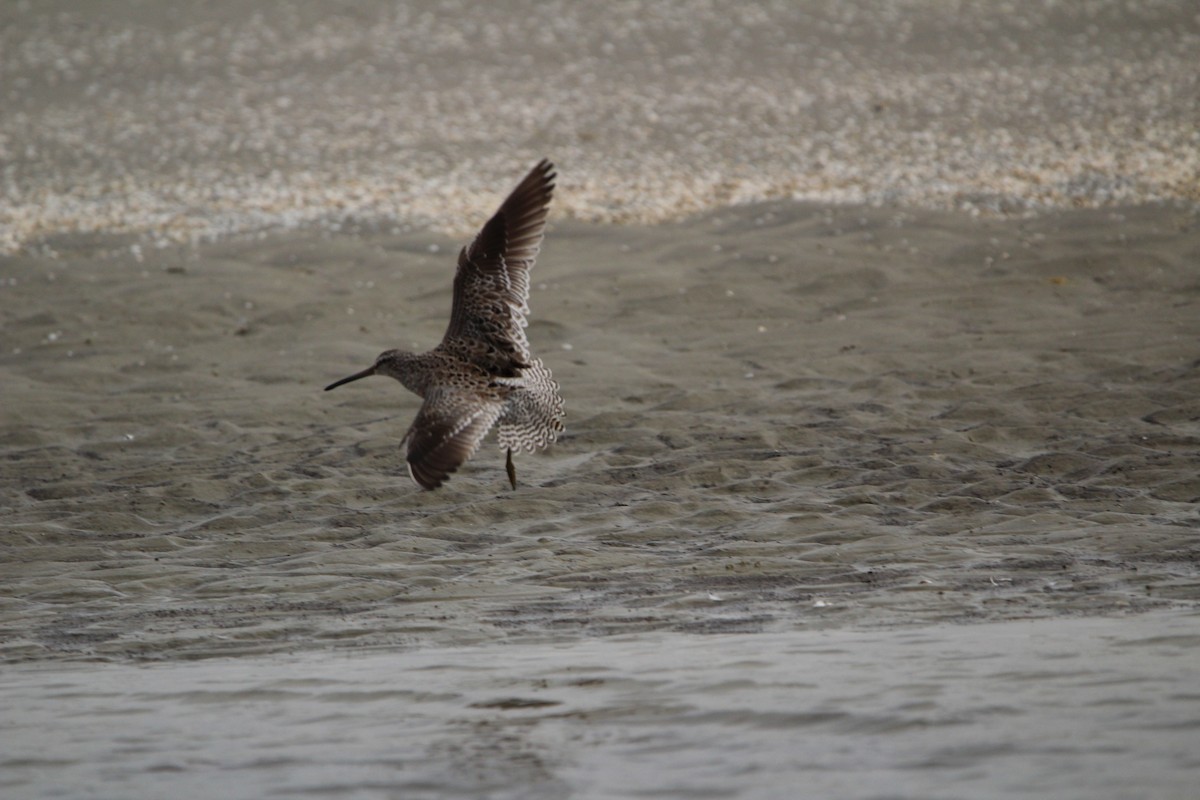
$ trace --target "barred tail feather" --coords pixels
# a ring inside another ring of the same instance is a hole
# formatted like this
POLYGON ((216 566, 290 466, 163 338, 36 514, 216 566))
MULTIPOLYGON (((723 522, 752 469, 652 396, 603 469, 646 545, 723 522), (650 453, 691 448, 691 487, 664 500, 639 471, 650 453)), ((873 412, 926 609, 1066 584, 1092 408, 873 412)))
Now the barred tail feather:
POLYGON ((546 446, 555 441, 559 433, 564 430, 564 405, 551 371, 543 365, 540 359, 533 359, 529 366, 521 370, 520 385, 514 388, 506 400, 504 410, 499 420, 498 435, 501 449, 532 451, 546 446))

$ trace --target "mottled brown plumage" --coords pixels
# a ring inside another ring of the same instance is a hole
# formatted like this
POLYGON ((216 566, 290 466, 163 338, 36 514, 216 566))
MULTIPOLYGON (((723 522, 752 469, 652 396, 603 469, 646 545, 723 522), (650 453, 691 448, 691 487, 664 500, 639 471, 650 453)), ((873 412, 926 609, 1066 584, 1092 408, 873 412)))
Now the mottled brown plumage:
POLYGON ((389 375, 423 398, 422 406, 402 442, 411 477, 424 489, 436 489, 463 463, 471 457, 488 431, 498 423, 499 445, 507 450, 506 467, 512 488, 517 487, 511 457, 513 449, 531 451, 552 443, 563 429, 563 403, 550 370, 531 355, 525 333, 530 271, 541 245, 555 178, 552 164, 544 159, 528 174, 458 257, 450 322, 441 344, 423 355, 393 350, 383 352, 371 367, 327 386, 326 390, 372 375, 389 375))

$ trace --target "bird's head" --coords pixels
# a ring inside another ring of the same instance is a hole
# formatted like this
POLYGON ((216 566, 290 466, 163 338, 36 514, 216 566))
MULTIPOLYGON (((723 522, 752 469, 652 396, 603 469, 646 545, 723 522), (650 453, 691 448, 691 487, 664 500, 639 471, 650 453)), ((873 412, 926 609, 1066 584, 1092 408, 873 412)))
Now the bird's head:
POLYGON ((397 350, 389 350, 380 354, 371 367, 343 378, 325 387, 326 392, 345 384, 373 375, 385 375, 401 380, 403 373, 403 365, 410 354, 397 350))

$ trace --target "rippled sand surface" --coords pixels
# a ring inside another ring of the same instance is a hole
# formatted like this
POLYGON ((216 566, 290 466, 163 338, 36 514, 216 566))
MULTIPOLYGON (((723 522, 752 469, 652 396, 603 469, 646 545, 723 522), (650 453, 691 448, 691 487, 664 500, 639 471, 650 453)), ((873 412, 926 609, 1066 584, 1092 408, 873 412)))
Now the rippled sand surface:
POLYGON ((386 346, 428 347, 440 338, 448 311, 453 242, 427 236, 306 236, 170 251, 148 261, 86 241, 74 255, 10 258, 3 475, 11 559, 2 567, 11 626, 0 647, 3 656, 177 657, 358 644, 442 644, 657 630, 758 631, 781 625, 885 624, 1149 610, 1195 600, 1200 446, 1200 379, 1195 367, 1200 297, 1193 258, 1200 244, 1194 218, 1151 210, 1062 212, 1030 221, 984 222, 951 213, 825 208, 782 203, 724 210, 685 224, 645 228, 557 227, 536 270, 530 339, 563 384, 569 431, 548 454, 518 458, 519 491, 508 490, 500 453, 489 443, 442 491, 417 492, 406 476, 398 443, 418 404, 396 384, 379 378, 327 395, 320 387, 367 364, 386 346))
POLYGON ((514 3, 458 13, 427 7, 209 4, 181 9, 42 3, 1 8, 3 204, 0 208, 0 649, 6 730, 0 790, 18 796, 181 797, 291 795, 389 797, 793 797, 799 785, 833 797, 1189 797, 1196 763, 1195 610, 1200 594, 1200 236, 1195 199, 1195 11, 1185 4, 1031 6, 1002 15, 988 4, 803 5, 723 13, 721 7, 636 4, 618 20, 570 3, 531 22, 514 3), (406 477, 398 445, 417 400, 384 378, 321 392, 389 347, 429 348, 444 331, 456 248, 539 156, 554 157, 562 172, 549 239, 533 275, 531 342, 563 385, 569 431, 548 453, 517 458, 518 491, 508 490, 501 453, 489 444, 439 492, 420 493, 406 477))

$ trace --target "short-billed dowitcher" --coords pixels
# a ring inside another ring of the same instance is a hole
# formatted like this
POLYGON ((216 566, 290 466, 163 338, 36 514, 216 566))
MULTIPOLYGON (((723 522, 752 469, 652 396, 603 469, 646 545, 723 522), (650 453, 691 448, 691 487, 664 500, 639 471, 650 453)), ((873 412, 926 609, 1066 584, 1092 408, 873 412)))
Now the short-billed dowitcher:
POLYGON ((330 384, 326 390, 375 374, 393 377, 424 400, 403 441, 410 477, 424 489, 435 489, 474 454, 485 435, 497 422, 499 443, 507 451, 506 470, 513 489, 517 488, 512 450, 532 451, 552 443, 563 429, 563 402, 549 368, 531 354, 525 333, 530 271, 541 246, 555 175, 552 163, 543 159, 518 185, 468 246, 461 250, 454 282, 450 323, 440 345, 421 354, 390 350, 381 353, 371 367, 330 384))

